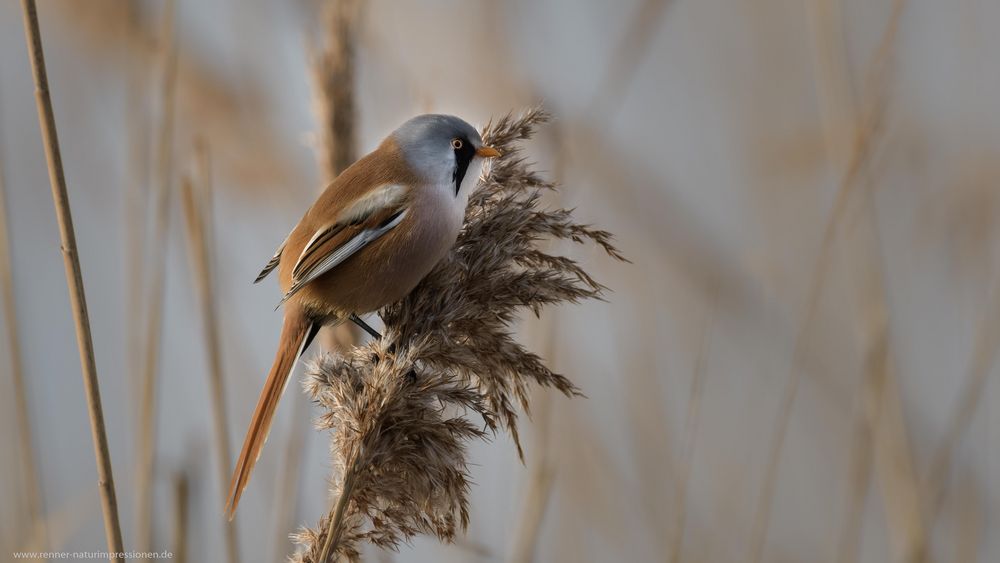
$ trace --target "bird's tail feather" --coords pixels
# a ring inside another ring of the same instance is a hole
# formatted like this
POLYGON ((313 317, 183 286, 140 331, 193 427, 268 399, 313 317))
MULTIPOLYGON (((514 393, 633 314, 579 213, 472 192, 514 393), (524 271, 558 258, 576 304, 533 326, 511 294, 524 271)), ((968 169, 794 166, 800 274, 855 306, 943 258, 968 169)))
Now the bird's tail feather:
POLYGON ((286 387, 297 360, 315 335, 321 325, 295 309, 289 307, 286 311, 277 353, 253 414, 231 481, 226 508, 226 517, 231 520, 234 515, 242 493, 247 485, 253 469, 259 457, 271 427, 278 403, 286 387))

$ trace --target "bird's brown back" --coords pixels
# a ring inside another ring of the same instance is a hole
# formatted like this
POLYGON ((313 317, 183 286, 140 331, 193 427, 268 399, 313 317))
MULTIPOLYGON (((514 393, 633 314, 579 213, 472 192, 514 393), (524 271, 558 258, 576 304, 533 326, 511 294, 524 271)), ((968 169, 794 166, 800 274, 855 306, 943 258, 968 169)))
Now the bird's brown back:
MULTIPOLYGON (((293 282, 293 269, 304 248, 318 230, 332 225, 346 208, 376 187, 385 184, 396 184, 411 187, 417 186, 419 180, 408 167, 395 142, 389 137, 376 150, 363 157, 349 167, 330 183, 305 214, 290 235, 282 253, 279 266, 279 276, 282 292, 286 292, 293 282)), ((313 282, 296 297, 309 309, 321 310, 325 309, 362 308, 352 306, 351 294, 360 289, 367 283, 367 275, 359 277, 356 265, 362 262, 371 262, 365 257, 378 253, 390 239, 397 240, 407 232, 406 224, 363 250, 329 274, 313 282), (342 278, 343 282, 331 285, 331 278, 342 278), (332 303, 316 303, 325 300, 332 303)), ((349 228, 337 236, 345 240, 355 234, 349 228)), ((405 223, 412 223, 413 219, 409 218, 405 223)))

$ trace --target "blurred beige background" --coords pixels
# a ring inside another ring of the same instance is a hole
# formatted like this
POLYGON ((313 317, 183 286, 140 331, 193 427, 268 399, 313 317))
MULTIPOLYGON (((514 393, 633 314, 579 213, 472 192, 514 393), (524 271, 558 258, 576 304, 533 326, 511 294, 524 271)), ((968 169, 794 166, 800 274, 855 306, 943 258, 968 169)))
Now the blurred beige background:
MULTIPOLYGON (((366 2, 357 30, 356 93, 359 150, 367 151, 406 117, 425 111, 451 112, 476 123, 542 101, 557 119, 531 147, 539 168, 563 181, 562 201, 585 220, 613 232, 632 265, 616 263, 588 248, 564 248, 613 290, 607 301, 562 307, 523 327, 523 338, 585 391, 587 398, 542 397, 523 467, 508 437, 473 446, 472 520, 465 539, 450 547, 422 537, 396 554, 367 553, 368 561, 509 561, 527 540, 537 561, 752 561, 762 536, 761 561, 910 561, 913 546, 928 545, 928 561, 1000 561, 1000 455, 997 412, 1000 396, 993 362, 1000 308, 1000 62, 1000 4, 983 0, 626 1, 366 2), (791 375, 799 376, 769 496, 767 470, 791 375), (938 486, 927 476, 938 452, 947 452, 947 478, 938 486)), ((231 440, 238 445, 269 363, 280 327, 274 283, 249 283, 319 189, 308 44, 323 34, 316 2, 177 0, 178 73, 172 185, 191 168, 194 138, 206 139, 213 163, 217 271, 231 440)), ((134 538, 135 376, 128 367, 128 332, 138 326, 128 304, 126 193, 137 157, 152 166, 151 148, 130 142, 129 87, 142 84, 142 114, 151 128, 158 120, 156 39, 164 2, 137 3, 138 35, 130 25, 125 0, 39 1, 52 92, 81 257, 127 548, 134 538)), ((90 434, 18 3, 0 2, 0 162, 5 180, 17 311, 50 545, 67 551, 104 548, 90 434)), ((171 547, 172 476, 184 470, 191 479, 190 561, 222 560, 220 493, 214 476, 204 347, 178 197, 172 197, 158 402, 154 546, 171 547)), ((275 490, 290 431, 307 435, 294 522, 313 526, 327 508, 328 436, 306 428, 306 401, 287 398, 237 519, 243 561, 292 552, 274 512, 275 490)), ((0 542, 8 553, 25 534, 13 395, 0 392, 0 542)), ((3 389, 10 390, 7 361, 2 363, 3 389)))

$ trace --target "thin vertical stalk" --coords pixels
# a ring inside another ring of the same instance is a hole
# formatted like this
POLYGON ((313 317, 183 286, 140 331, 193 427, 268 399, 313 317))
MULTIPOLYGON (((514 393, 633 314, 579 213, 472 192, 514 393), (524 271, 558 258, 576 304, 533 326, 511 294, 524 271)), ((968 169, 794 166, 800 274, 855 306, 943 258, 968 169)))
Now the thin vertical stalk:
MULTIPOLYGON (((136 409, 140 403, 138 383, 143 355, 141 333, 144 325, 142 311, 145 265, 145 248, 147 237, 147 224, 150 138, 147 105, 149 72, 146 63, 148 56, 148 39, 138 20, 138 6, 130 2, 130 34, 134 48, 130 58, 126 122, 128 139, 127 176, 124 199, 125 254, 126 294, 125 322, 126 332, 126 363, 129 380, 128 390, 132 409, 136 409)), ((136 418, 138 413, 133 411, 129 415, 136 418)))
POLYGON ((710 349, 711 335, 716 306, 713 301, 701 335, 698 353, 695 363, 684 426, 684 447, 677 479, 677 520, 672 543, 671 563, 679 563, 683 556, 683 544, 688 504, 690 475, 698 434, 702 398, 707 369, 708 357, 710 349))
POLYGON ((528 477, 524 502, 518 520, 518 526, 510 556, 511 563, 530 563, 536 559, 536 552, 541 526, 551 495, 555 472, 550 456, 550 423, 552 407, 549 389, 542 388, 536 390, 537 396, 533 410, 533 425, 535 429, 535 437, 531 459, 535 460, 528 477))
POLYGON ((354 485, 356 476, 360 469, 357 465, 357 451, 353 451, 345 465, 344 478, 342 484, 341 491, 331 512, 326 535, 319 556, 316 561, 321 562, 327 562, 339 542, 343 527, 343 520, 354 491, 354 485))
POLYGON ((37 539, 39 544, 30 543, 28 547, 43 549, 47 548, 47 537, 42 505, 42 496, 36 452, 34 446, 32 425, 22 359, 19 329, 13 285, 11 249, 9 239, 9 227, 3 170, 0 164, 0 289, 8 342, 8 349, 17 422, 20 453, 19 457, 24 487, 25 505, 28 526, 37 528, 39 534, 30 536, 37 539))
MULTIPOLYGON (((294 527, 293 514, 299 499, 299 487, 306 432, 300 425, 292 423, 290 427, 279 475, 275 483, 274 497, 274 525, 276 531, 271 540, 270 561, 282 561, 287 554, 288 534, 289 527, 294 527)), ((293 394, 296 406, 309 404, 300 391, 293 394)))
POLYGON ((972 421, 980 403, 996 361, 997 352, 1000 345, 1000 278, 998 278, 991 291, 991 297, 986 309, 986 313, 977 330, 969 372, 965 375, 959 397, 949 416, 945 433, 935 448, 923 480, 923 488, 928 499, 929 522, 933 524, 944 501, 947 479, 953 460, 954 452, 972 421))
MULTIPOLYGON (((217 473, 222 500, 220 507, 225 504, 230 472, 230 445, 228 431, 225 387, 221 348, 221 333, 219 325, 214 287, 214 275, 211 264, 211 247, 212 233, 210 168, 207 145, 199 141, 196 145, 198 180, 197 194, 192 182, 188 177, 182 180, 182 201, 186 220, 189 248, 189 255, 194 281, 199 298, 206 350, 209 368, 207 373, 211 399, 217 473)), ((236 528, 232 521, 226 520, 224 524, 227 559, 230 563, 238 563, 236 528)))
POLYGON ((153 493, 155 457, 156 386, 161 339, 166 270, 167 238, 169 223, 173 133, 173 113, 176 72, 176 55, 173 26, 174 15, 172 1, 165 6, 161 51, 163 58, 162 103, 157 150, 156 199, 152 267, 145 332, 144 357, 140 397, 140 414, 136 471, 136 512, 137 546, 144 552, 151 551, 153 531, 153 493))
POLYGON ((868 426, 871 432, 874 464, 879 483, 893 561, 912 563, 926 561, 929 557, 927 533, 923 520, 922 503, 899 392, 899 378, 892 347, 890 315, 886 293, 884 267, 871 188, 865 190, 866 201, 862 210, 865 231, 862 243, 857 245, 858 263, 857 269, 863 277, 860 288, 863 342, 865 346, 865 380, 863 399, 868 426))
POLYGON ((850 483, 847 506, 842 518, 842 525, 838 532, 835 561, 839 563, 852 563, 858 560, 860 547, 865 504, 870 485, 872 457, 873 451, 871 430, 868 424, 864 401, 871 392, 867 388, 871 383, 871 378, 864 378, 864 386, 852 417, 853 432, 849 471, 850 483))
POLYGON ((187 534, 189 518, 189 480, 186 474, 182 472, 175 476, 173 489, 174 497, 173 532, 174 536, 172 553, 174 562, 185 563, 188 559, 188 534, 187 534))
POLYGON ((59 228, 71 306, 73 314, 95 454, 107 545, 111 561, 122 561, 123 545, 110 454, 105 425, 83 281, 59 145, 54 115, 49 90, 36 6, 34 0, 22 0, 27 43, 35 85, 35 94, 50 181, 59 228))

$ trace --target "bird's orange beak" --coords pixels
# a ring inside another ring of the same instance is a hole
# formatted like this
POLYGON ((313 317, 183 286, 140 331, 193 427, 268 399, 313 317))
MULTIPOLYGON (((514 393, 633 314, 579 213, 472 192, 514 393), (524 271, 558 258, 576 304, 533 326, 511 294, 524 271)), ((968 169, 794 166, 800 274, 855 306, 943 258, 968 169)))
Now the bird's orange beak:
POLYGON ((487 158, 492 158, 501 156, 501 152, 492 147, 484 146, 476 149, 476 155, 480 157, 487 158))

